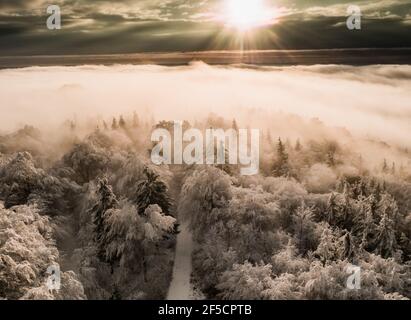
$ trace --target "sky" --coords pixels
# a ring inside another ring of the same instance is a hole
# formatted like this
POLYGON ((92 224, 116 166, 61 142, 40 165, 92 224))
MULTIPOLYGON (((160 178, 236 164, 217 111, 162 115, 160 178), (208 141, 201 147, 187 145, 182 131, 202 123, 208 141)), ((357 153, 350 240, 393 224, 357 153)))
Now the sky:
MULTIPOLYGON (((33 55, 110 54, 149 52, 174 52, 251 49, 256 50, 279 49, 310 49, 411 47, 411 0, 311 0, 262 0, 264 11, 270 13, 270 20, 245 32, 228 23, 231 16, 227 9, 231 0, 120 0, 114 1, 98 0, 0 0, 0 56, 33 55), (49 4, 60 5, 62 17, 62 28, 58 30, 48 30, 46 26, 47 14, 46 9, 49 4), (362 30, 351 31, 346 27, 347 9, 349 5, 358 5, 362 12, 362 30)), ((259 0, 237 0, 241 2, 259 0)))

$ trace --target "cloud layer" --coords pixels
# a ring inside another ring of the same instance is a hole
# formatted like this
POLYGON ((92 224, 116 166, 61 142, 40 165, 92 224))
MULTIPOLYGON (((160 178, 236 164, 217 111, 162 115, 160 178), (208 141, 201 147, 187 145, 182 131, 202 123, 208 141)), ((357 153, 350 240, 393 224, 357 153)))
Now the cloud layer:
MULTIPOLYGON (((108 67, 98 66, 30 68, 0 71, 0 94, 2 101, 0 124, 2 130, 10 130, 27 123, 40 126, 59 126, 64 120, 75 117, 82 119, 101 117, 105 118, 115 115, 130 113, 135 110, 144 115, 152 115, 157 119, 185 119, 194 120, 214 112, 229 118, 238 117, 246 124, 272 128, 272 123, 263 123, 274 111, 299 115, 307 120, 316 118, 328 125, 346 128, 353 134, 411 147, 409 136, 411 129, 411 66, 376 66, 356 67, 332 65, 303 67, 212 67, 202 63, 195 63, 185 67, 133 66, 129 65, 108 67)), ((300 129, 292 127, 290 131, 300 129)), ((287 130, 286 124, 282 130, 287 130)))

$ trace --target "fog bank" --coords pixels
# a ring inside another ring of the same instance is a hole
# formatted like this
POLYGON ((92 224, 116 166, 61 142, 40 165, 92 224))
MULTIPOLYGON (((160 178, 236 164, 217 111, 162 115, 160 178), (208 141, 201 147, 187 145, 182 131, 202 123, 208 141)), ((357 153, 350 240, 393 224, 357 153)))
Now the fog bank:
POLYGON ((330 65, 326 66, 264 67, 239 66, 225 67, 209 66, 199 61, 188 66, 170 67, 148 65, 138 66, 127 65, 109 66, 47 67, 36 67, 0 70, 0 91, 1 103, 0 132, 10 131, 27 123, 36 126, 58 127, 67 118, 103 118, 135 111, 143 115, 152 115, 157 119, 186 119, 193 120, 213 112, 226 117, 241 117, 249 124, 253 123, 250 116, 242 111, 249 109, 297 114, 308 119, 317 118, 327 125, 344 127, 352 133, 410 147, 411 143, 407 136, 411 129, 411 66, 398 65, 357 67, 330 65))

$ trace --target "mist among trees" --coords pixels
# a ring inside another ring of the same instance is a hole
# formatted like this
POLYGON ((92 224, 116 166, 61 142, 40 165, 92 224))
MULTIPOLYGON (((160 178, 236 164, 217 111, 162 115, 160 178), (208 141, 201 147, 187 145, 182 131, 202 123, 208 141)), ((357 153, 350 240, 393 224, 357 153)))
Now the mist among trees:
MULTIPOLYGON (((0 297, 7 299, 165 299, 171 282, 179 224, 187 221, 195 242, 192 279, 193 287, 208 299, 406 299, 411 297, 410 283, 411 227, 411 158, 407 149, 373 140, 359 140, 346 130, 329 127, 315 119, 310 121, 281 113, 270 115, 261 127, 261 174, 254 176, 241 176, 237 167, 232 165, 185 165, 181 166, 153 165, 150 159, 152 129, 160 127, 171 128, 173 122, 155 120, 153 115, 134 113, 100 119, 69 119, 62 124, 51 139, 48 129, 28 126, 0 135, 0 297), (47 266, 58 264, 62 271, 61 290, 51 291, 45 286, 47 266), (361 267, 361 290, 347 289, 347 266, 351 264, 361 267), (316 133, 283 135, 275 124, 289 118, 303 130, 316 133)), ((184 126, 202 129, 214 127, 237 130, 250 124, 240 120, 211 114, 206 117, 186 121, 184 126)))

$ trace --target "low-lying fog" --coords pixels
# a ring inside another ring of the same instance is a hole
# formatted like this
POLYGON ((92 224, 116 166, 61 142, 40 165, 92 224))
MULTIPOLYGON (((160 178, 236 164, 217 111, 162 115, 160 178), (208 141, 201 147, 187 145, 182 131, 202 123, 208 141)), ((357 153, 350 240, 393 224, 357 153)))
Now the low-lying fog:
POLYGON ((176 67, 119 65, 115 66, 42 67, 0 70, 0 92, 1 102, 0 133, 6 133, 28 124, 44 129, 59 128, 65 119, 75 119, 79 120, 104 119, 137 111, 141 117, 153 117, 157 120, 201 119, 212 112, 229 119, 236 118, 240 125, 268 129, 281 136, 297 136, 324 134, 324 131, 314 132, 313 126, 304 129, 294 117, 283 116, 290 113, 301 117, 309 122, 315 117, 327 126, 344 127, 355 137, 369 138, 400 147, 411 147, 411 66, 401 66, 397 65, 356 67, 331 65, 326 66, 258 67, 245 66, 215 67, 198 62, 186 66, 176 67))

